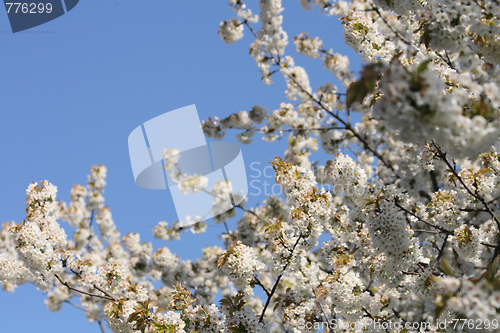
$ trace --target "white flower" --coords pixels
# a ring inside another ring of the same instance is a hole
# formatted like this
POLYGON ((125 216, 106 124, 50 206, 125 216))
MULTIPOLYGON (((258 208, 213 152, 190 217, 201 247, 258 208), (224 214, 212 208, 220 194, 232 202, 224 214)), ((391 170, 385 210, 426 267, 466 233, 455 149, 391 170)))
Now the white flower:
POLYGON ((250 283, 253 279, 254 274, 265 267, 260 261, 258 261, 254 250, 238 241, 233 244, 228 251, 219 258, 218 265, 226 274, 228 274, 231 281, 240 292, 247 296, 253 296, 254 294, 250 283))
POLYGON ((233 18, 229 20, 221 22, 219 28, 219 34, 224 42, 228 43, 233 43, 244 37, 243 36, 243 25, 241 21, 233 18))

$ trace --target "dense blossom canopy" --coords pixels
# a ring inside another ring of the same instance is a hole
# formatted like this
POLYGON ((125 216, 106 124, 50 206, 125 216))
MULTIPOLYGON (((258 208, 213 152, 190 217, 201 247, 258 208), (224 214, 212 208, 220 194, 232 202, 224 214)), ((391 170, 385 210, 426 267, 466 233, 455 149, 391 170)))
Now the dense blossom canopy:
MULTIPOLYGON (((269 142, 288 137, 288 149, 272 163, 283 196, 270 196, 258 208, 246 208, 244 202, 214 218, 215 224, 237 219, 237 228, 223 233, 224 247, 207 247, 197 261, 181 260, 165 246, 154 251, 150 243, 142 243, 138 234, 119 235, 103 197, 107 169, 103 166, 92 166, 87 186, 74 185, 68 204, 56 200, 57 187, 46 181, 30 184, 26 192, 27 218, 20 224, 5 222, 0 232, 0 283, 9 292, 28 281, 47 294, 46 305, 53 312, 76 297, 88 320, 117 332, 314 332, 318 330, 340 332, 500 332, 500 276, 497 269, 500 258, 500 143, 499 139, 500 75, 500 0, 299 0, 304 10, 318 7, 323 14, 341 19, 346 44, 360 55, 365 65, 359 75, 349 70, 349 58, 327 47, 319 37, 301 33, 290 42, 283 25, 282 0, 259 0, 258 16, 240 0, 228 1, 236 16, 219 24, 219 34, 225 43, 237 42, 246 34, 254 35, 250 50, 265 83, 271 84, 273 77, 281 75, 286 82, 285 101, 270 111, 260 104, 222 118, 208 118, 202 125, 206 137, 220 139, 231 129, 242 144, 249 144, 258 136, 269 142), (328 73, 323 87, 312 87, 306 71, 286 51, 292 46, 303 56, 320 59, 328 73), (313 156, 321 148, 330 160, 321 166, 313 156), (60 220, 76 229, 71 240, 61 227, 60 220), (342 88, 327 82, 332 72, 342 88), (161 280, 163 286, 156 288, 153 282, 161 280)), ((176 149, 164 150, 166 170, 184 193, 204 191, 214 196, 214 208, 223 211, 218 198, 229 191, 223 182, 208 188, 205 177, 183 174, 176 166, 176 149)), ((155 237, 167 241, 179 238, 187 222, 170 224, 161 221, 153 230, 155 237)), ((191 223, 191 232, 204 233, 207 223, 191 223)))

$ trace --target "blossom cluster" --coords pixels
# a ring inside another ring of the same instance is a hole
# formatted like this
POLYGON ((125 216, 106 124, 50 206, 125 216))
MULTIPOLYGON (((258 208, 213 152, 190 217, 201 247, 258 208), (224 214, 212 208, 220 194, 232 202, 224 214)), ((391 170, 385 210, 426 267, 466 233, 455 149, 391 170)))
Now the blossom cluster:
MULTIPOLYGON (((446 92, 445 85, 435 72, 427 69, 429 61, 422 62, 417 66, 404 67, 397 60, 383 72, 380 82, 380 91, 382 96, 374 105, 373 114, 381 118, 391 127, 399 132, 400 139, 404 141, 423 144, 431 139, 437 140, 447 151, 456 156, 461 157, 466 156, 477 157, 478 153, 489 149, 498 137, 499 131, 497 121, 488 122, 485 118, 486 114, 466 113, 470 109, 474 110, 478 104, 494 112, 494 104, 479 96, 485 88, 479 85, 473 93, 466 90, 468 83, 472 86, 472 82, 465 76, 456 74, 450 78, 450 82, 461 82, 463 87, 457 88, 450 92, 446 92)), ((494 95, 494 90, 498 89, 495 83, 485 83, 486 88, 493 91, 490 96, 494 95)))
MULTIPOLYGON (((252 209, 243 201, 231 208, 221 198, 231 194, 231 181, 217 182, 208 190, 206 177, 185 174, 179 165, 180 151, 166 148, 163 157, 168 175, 184 193, 203 191, 213 196, 213 209, 220 213, 213 221, 196 222, 187 228, 180 223, 159 222, 152 232, 159 241, 179 240, 185 230, 202 235, 210 222, 222 226, 219 246, 207 246, 197 260, 183 260, 166 245, 155 246, 133 231, 121 237, 103 197, 107 169, 103 166, 92 166, 87 186, 74 185, 68 203, 56 200, 56 187, 46 181, 30 184, 26 193, 27 216, 21 225, 6 221, 0 230, 0 281, 4 289, 11 292, 19 285, 31 282, 48 295, 45 304, 54 312, 76 300, 90 322, 106 323, 111 332, 305 332, 315 324, 340 319, 346 323, 338 332, 361 332, 366 318, 400 323, 429 322, 428 332, 439 332, 438 321, 465 320, 498 323, 500 310, 500 143, 499 139, 500 71, 498 46, 500 2, 493 0, 430 0, 426 1, 342 0, 299 0, 304 9, 319 7, 322 13, 342 20, 345 43, 361 56, 366 65, 357 78, 349 68, 349 58, 326 46, 322 39, 301 33, 292 39, 299 55, 295 60, 287 53, 288 35, 283 29, 285 1, 260 0, 258 16, 240 0, 229 0, 229 4, 238 17, 222 22, 218 30, 223 42, 231 43, 246 37, 253 38, 249 52, 268 85, 273 75, 282 75, 286 85, 283 102, 269 108, 260 105, 222 117, 209 117, 201 126, 208 138, 221 139, 231 130, 242 144, 251 144, 258 136, 268 143, 287 138, 287 149, 271 162, 282 195, 269 197, 252 209), (317 86, 300 63, 302 55, 322 62, 329 77, 317 86), (70 239, 59 223, 66 221, 74 231, 70 239), (244 27, 254 35, 243 37, 244 27), (333 75, 339 85, 329 83, 333 75)), ((448 332, 475 331, 467 325, 454 325, 448 332)), ((498 332, 498 325, 482 326, 486 332, 498 332)), ((394 332, 423 332, 414 327, 394 332)), ((372 332, 387 332, 383 326, 373 327, 372 332)))

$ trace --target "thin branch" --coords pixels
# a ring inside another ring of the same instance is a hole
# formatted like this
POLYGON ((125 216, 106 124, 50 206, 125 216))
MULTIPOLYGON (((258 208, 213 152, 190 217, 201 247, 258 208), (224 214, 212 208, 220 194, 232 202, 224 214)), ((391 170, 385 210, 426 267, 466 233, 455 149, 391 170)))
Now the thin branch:
MULTIPOLYGON (((227 235, 231 238, 232 241, 237 240, 237 237, 230 231, 226 221, 223 222, 223 223, 225 227, 227 235)), ((226 247, 228 246, 226 243, 226 247)))
POLYGON ((490 204, 498 200, 500 200, 500 196, 497 197, 489 201, 488 200, 488 204, 490 204))
POLYGON ((95 214, 95 210, 96 209, 92 210, 89 222, 89 226, 88 224, 89 231, 91 229, 95 214))
POLYGON ((263 218, 262 218, 257 214, 255 212, 244 207, 239 204, 234 206, 236 208, 238 208, 252 215, 253 215, 259 219, 259 220, 264 221, 263 218))
MULTIPOLYGON (((62 301, 66 303, 67 303, 83 311, 88 314, 92 312, 79 305, 67 300, 62 301)), ((106 333, 102 324, 100 320, 97 320, 97 322, 99 325, 100 329, 102 333, 106 333)))
POLYGON ((88 251, 91 252, 92 252, 92 247, 91 249, 90 241, 92 238, 93 237, 92 226, 95 214, 95 210, 96 209, 92 210, 88 226, 89 234, 89 235, 87 239, 87 244, 86 246, 88 251))
POLYGON ((433 187, 433 191, 435 192, 439 191, 439 184, 438 184, 436 172, 433 170, 432 169, 429 173, 433 187))
POLYGON ((467 220, 464 221, 464 224, 469 225, 473 219, 475 219, 480 212, 479 211, 475 211, 471 213, 474 213, 469 215, 472 215, 468 217, 467 220))
MULTIPOLYGON (((326 319, 326 322, 330 323, 331 321, 327 313, 324 309, 323 304, 321 302, 317 302, 317 303, 319 306, 323 314, 325 319, 326 319)), ((328 328, 325 332, 325 333, 329 333, 330 332, 328 328)))
POLYGON ((97 321, 98 323, 102 333, 106 333, 103 326, 101 321, 99 320, 97 321))
POLYGON ((447 244, 448 237, 445 237, 445 238, 439 252, 434 264, 432 266, 433 269, 436 269, 438 263, 444 252, 444 250, 447 244))
POLYGON ((372 320, 376 320, 375 319, 371 313, 363 306, 362 309, 368 317, 372 319, 372 320))
MULTIPOLYGON (((405 323, 406 323, 408 322, 409 321, 404 318, 402 316, 399 312, 400 311, 398 311, 393 308, 391 308, 391 309, 396 317, 400 319, 405 323)), ((388 332, 387 328, 386 331, 388 332)))
POLYGON ((255 32, 246 19, 245 21, 244 19, 243 24, 244 24, 248 27, 251 32, 256 39, 258 38, 257 34, 255 32))
POLYGON ((230 230, 229 229, 227 224, 225 220, 224 223, 224 224, 227 234, 232 237, 233 236, 230 230))
POLYGON ((323 105, 323 103, 315 98, 311 93, 303 88, 292 75, 287 75, 288 78, 293 81, 295 85, 301 89, 303 93, 307 94, 309 98, 321 107, 325 111, 328 113, 343 125, 344 125, 345 129, 352 133, 363 145, 364 149, 368 150, 384 164, 388 168, 392 171, 395 171, 393 167, 373 148, 369 144, 359 133, 355 131, 351 124, 347 122, 339 116, 333 113, 333 112, 323 105))
POLYGON ((410 45, 411 45, 411 42, 404 36, 398 31, 394 29, 382 15, 380 12, 378 7, 374 6, 373 5, 372 10, 375 11, 378 15, 389 28, 394 34, 402 40, 405 44, 410 45))
POLYGON ((262 283, 255 274, 254 276, 254 281, 255 285, 259 285, 263 290, 268 298, 271 296, 270 292, 268 290, 262 283))
POLYGON ((422 190, 420 190, 419 193, 419 195, 427 199, 429 202, 432 201, 432 196, 426 192, 422 190))
POLYGON ((394 201, 396 206, 406 213, 416 218, 420 221, 446 234, 452 234, 452 232, 442 227, 436 225, 423 219, 414 213, 407 209, 402 206, 396 200, 394 201))
MULTIPOLYGON (((107 296, 107 299, 109 299, 113 301, 117 301, 115 300, 117 299, 110 294, 101 288, 94 284, 93 283, 93 287, 97 290, 104 294, 106 296, 107 296)), ((81 279, 82 278, 81 274, 77 272, 71 268, 69 268, 71 272, 75 274, 75 275, 81 279)), ((89 294, 92 296, 96 296, 98 295, 89 294)), ((105 298, 105 297, 101 297, 104 298, 105 298)), ((56 276, 57 278, 57 275, 56 276)))
POLYGON ((439 234, 442 232, 435 230, 431 230, 417 229, 413 229, 414 232, 421 232, 428 233, 439 234))
POLYGON ((79 290, 71 286, 66 282, 61 279, 56 273, 55 276, 60 283, 65 286, 69 289, 79 293, 93 297, 95 297, 102 298, 107 300, 114 301, 115 299, 106 295, 107 296, 98 295, 86 292, 86 291, 79 290))
MULTIPOLYGON (((62 301, 66 303, 67 303, 83 311, 88 314, 89 314, 92 312, 87 309, 83 308, 85 307, 79 306, 79 305, 67 300, 62 301)), ((97 320, 98 323, 101 331, 102 333, 106 333, 102 324, 100 320, 97 320)))
POLYGON ((466 185, 461 176, 457 172, 455 167, 451 165, 446 156, 446 152, 445 152, 438 146, 434 140, 432 140, 432 143, 437 150, 438 154, 437 156, 446 164, 448 168, 452 173, 458 180, 466 191, 474 198, 481 202, 481 203, 485 208, 487 213, 490 215, 497 225, 500 230, 500 221, 495 215, 489 205, 482 196, 477 193, 477 190, 474 192, 466 185))
POLYGON ((425 272, 425 270, 426 266, 422 265, 422 263, 417 263, 416 265, 423 271, 421 272, 425 272))
MULTIPOLYGON (((369 144, 351 125, 350 122, 347 122, 327 108, 321 101, 317 99, 308 91, 301 86, 294 77, 290 75, 286 75, 289 79, 293 81, 295 85, 313 101, 318 105, 325 111, 337 120, 344 125, 345 129, 353 134, 363 145, 364 149, 368 150, 384 164, 388 168, 392 171, 395 171, 391 164, 390 164, 373 148, 369 144)), ((251 31, 255 38, 259 38, 257 35, 246 20, 242 22, 244 23, 251 31)), ((281 66, 280 60, 275 57, 277 56, 270 54, 276 65, 281 66)))
POLYGON ((320 131, 337 130, 345 130, 345 127, 335 126, 331 126, 333 127, 329 127, 309 128, 300 128, 280 129, 277 130, 273 129, 268 129, 267 132, 279 131, 286 132, 293 132, 308 131, 312 131, 316 130, 320 131))
MULTIPOLYGON (((474 198, 480 202, 484 207, 486 211, 492 218, 495 222, 499 230, 500 228, 500 221, 493 212, 490 206, 482 196, 478 194, 477 189, 473 192, 465 183, 462 178, 458 173, 455 166, 451 165, 446 156, 446 152, 441 149, 433 139, 431 142, 437 151, 437 155, 447 166, 454 176, 460 183, 467 192, 474 198)), ((496 245, 492 261, 496 259, 496 257, 500 255, 500 242, 496 245)))
MULTIPOLYGON (((329 127, 305 128, 294 127, 290 128, 281 128, 277 129, 273 128, 267 128, 265 131, 264 128, 266 127, 262 127, 257 130, 261 133, 272 133, 276 131, 277 132, 295 132, 308 131, 312 131, 316 130, 321 131, 336 130, 334 129, 341 130, 345 130, 345 127, 337 126, 331 126, 329 127)), ((247 130, 250 128, 240 127, 231 127, 227 129, 243 130, 247 130)))
POLYGON ((496 248, 497 246, 493 244, 485 242, 481 242, 482 245, 492 248, 496 248))
POLYGON ((447 53, 445 53, 446 57, 446 58, 438 52, 436 51, 437 52, 433 52, 437 55, 452 69, 456 71, 457 71, 447 53))
POLYGON ((85 312, 85 313, 89 313, 91 312, 87 309, 86 309, 83 307, 68 300, 65 300, 62 302, 67 303, 85 312))
POLYGON ((489 212, 485 209, 477 208, 460 208, 459 211, 468 212, 489 212))
POLYGON ((274 294, 275 293, 281 279, 289 264, 294 251, 299 242, 302 238, 302 233, 298 238, 293 247, 290 251, 290 257, 289 257, 287 262, 283 269, 283 273, 280 274, 276 280, 268 297, 259 319, 259 322, 262 322, 264 317, 265 312, 267 309, 274 294))

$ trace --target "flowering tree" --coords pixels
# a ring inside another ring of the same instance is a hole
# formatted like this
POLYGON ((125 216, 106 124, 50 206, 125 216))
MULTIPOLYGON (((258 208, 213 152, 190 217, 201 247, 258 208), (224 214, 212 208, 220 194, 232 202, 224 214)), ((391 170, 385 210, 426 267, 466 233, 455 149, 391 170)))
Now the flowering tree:
MULTIPOLYGON (((344 88, 327 83, 313 90, 306 72, 285 51, 289 39, 282 27, 281 0, 259 0, 260 15, 256 15, 240 0, 229 0, 237 17, 220 23, 219 34, 227 44, 242 39, 245 28, 255 39, 249 50, 268 85, 274 76, 282 75, 287 83, 286 97, 297 104, 284 102, 271 112, 259 105, 223 118, 210 118, 202 124, 205 135, 218 140, 233 129, 239 141, 247 145, 257 135, 270 142, 288 136, 288 150, 272 163, 284 197, 271 196, 258 208, 246 208, 243 203, 213 219, 217 224, 236 217, 237 228, 223 233, 225 247, 207 247, 197 261, 182 261, 165 246, 154 252, 150 243, 141 243, 138 233, 121 237, 103 200, 106 172, 105 166, 92 166, 87 187, 76 185, 71 190, 70 203, 56 202, 56 187, 46 181, 27 187, 27 218, 22 224, 4 223, 0 233, 0 281, 7 292, 29 281, 47 294, 46 306, 57 312, 65 302, 82 308, 89 320, 116 332, 313 332, 320 329, 338 332, 397 332, 476 331, 497 332, 500 328, 500 279, 497 271, 500 254, 500 152, 498 115, 500 103, 500 0, 299 0, 305 10, 318 6, 323 14, 341 18, 345 43, 359 53, 366 64, 357 78, 349 69, 349 58, 325 47, 321 39, 302 33, 292 39, 297 52, 308 57, 322 59, 324 67, 340 81, 344 88), (320 144, 330 159, 323 167, 312 159, 320 144), (58 218, 76 229, 70 241, 59 223, 58 218), (219 291, 224 296, 220 302, 214 298, 219 291), (154 282, 160 280, 163 286, 155 289, 154 282)), ((175 169, 174 149, 164 151, 172 177, 190 181, 179 183, 184 192, 205 190, 214 196, 214 204, 226 188, 219 184, 208 190, 204 178, 184 175, 175 169)), ((165 240, 177 239, 185 227, 160 222, 153 230, 156 237, 165 240)), ((204 221, 189 227, 194 232, 204 232, 204 221)))

